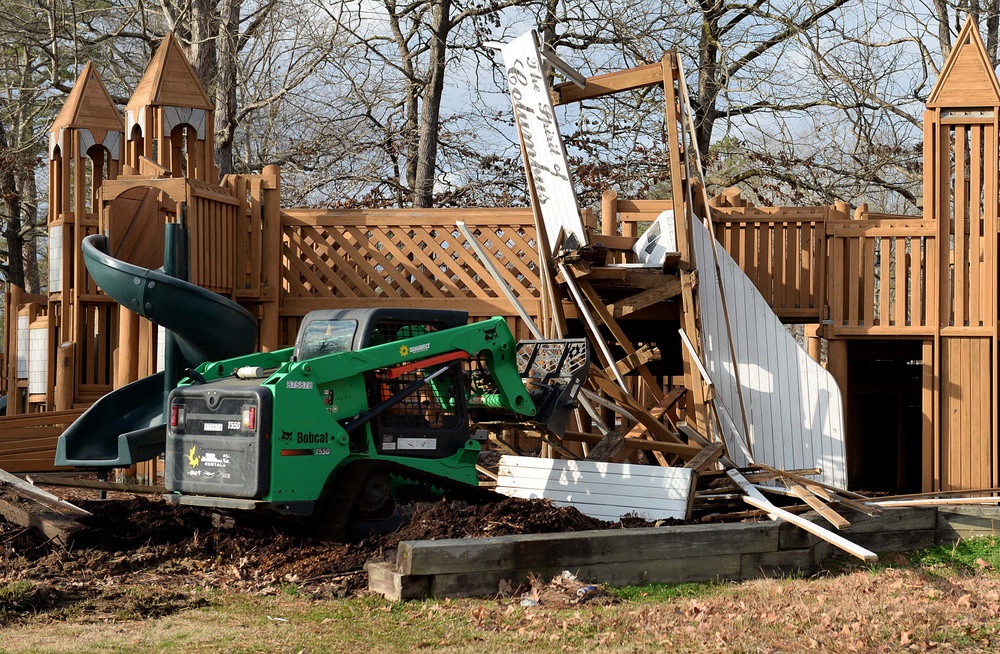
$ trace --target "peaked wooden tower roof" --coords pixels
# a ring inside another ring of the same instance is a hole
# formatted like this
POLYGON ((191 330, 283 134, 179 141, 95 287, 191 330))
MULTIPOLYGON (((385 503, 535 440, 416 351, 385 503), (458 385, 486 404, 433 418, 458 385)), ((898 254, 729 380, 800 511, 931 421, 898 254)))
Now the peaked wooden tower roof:
POLYGON ((173 33, 168 33, 154 55, 126 108, 130 110, 146 106, 167 106, 211 110, 214 108, 173 33))
POLYGON ((927 103, 927 108, 954 107, 979 107, 1000 105, 1000 84, 994 72, 977 26, 972 19, 968 17, 931 93, 927 103))
POLYGON ((50 130, 56 133, 65 128, 81 128, 95 130, 104 130, 124 132, 125 126, 120 113, 93 64, 88 60, 50 130))

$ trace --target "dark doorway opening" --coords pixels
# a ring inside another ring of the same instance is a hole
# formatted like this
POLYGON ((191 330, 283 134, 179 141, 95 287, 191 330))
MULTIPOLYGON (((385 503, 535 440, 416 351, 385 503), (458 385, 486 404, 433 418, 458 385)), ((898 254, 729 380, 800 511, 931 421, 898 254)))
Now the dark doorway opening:
POLYGON ((922 480, 922 341, 866 341, 857 340, 848 343, 848 385, 845 403, 847 422, 846 436, 849 486, 853 489, 877 492, 902 493, 920 493, 922 480))

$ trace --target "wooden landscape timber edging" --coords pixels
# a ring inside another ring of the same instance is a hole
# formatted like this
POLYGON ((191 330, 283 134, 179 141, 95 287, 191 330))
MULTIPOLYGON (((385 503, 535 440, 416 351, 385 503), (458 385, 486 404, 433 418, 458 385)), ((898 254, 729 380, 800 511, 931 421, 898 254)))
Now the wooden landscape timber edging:
POLYGON ((48 492, 38 488, 3 470, 0 470, 0 515, 12 523, 30 529, 64 546, 68 545, 73 535, 85 527, 76 519, 91 515, 89 512, 63 500, 48 492))
MULTIPOLYGON (((523 584, 530 574, 548 578, 569 570, 583 582, 607 584, 611 586, 746 579, 793 574, 809 574, 835 550, 830 544, 785 521, 696 525, 479 538, 400 542, 395 562, 368 562, 369 589, 393 600, 497 595, 501 580, 523 584)), ((878 517, 850 510, 842 512, 852 525, 845 533, 855 544, 879 552, 912 551, 971 537, 1000 533, 1000 506, 942 506, 886 509, 878 517)), ((812 511, 803 516, 819 524, 826 521, 812 511)))

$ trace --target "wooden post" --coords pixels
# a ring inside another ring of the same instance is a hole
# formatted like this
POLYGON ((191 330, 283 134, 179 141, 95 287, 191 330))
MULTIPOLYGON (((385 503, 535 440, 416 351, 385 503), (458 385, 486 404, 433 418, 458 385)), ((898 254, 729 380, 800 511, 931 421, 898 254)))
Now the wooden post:
POLYGON ((118 309, 119 315, 119 335, 118 358, 114 378, 114 388, 117 389, 139 379, 139 316, 124 306, 119 305, 118 309))
POLYGON ((934 391, 935 349, 933 340, 924 340, 922 347, 922 399, 921 403, 922 409, 922 492, 931 492, 939 488, 938 460, 935 451, 935 430, 937 407, 934 391))
POLYGON ((54 406, 56 411, 63 411, 71 409, 74 401, 75 377, 74 359, 75 345, 72 341, 65 341, 59 345, 55 359, 55 365, 54 378, 55 382, 54 397, 54 406))
POLYGON ((17 399, 20 395, 17 388, 17 365, 18 353, 17 344, 18 314, 22 291, 18 286, 8 283, 5 301, 5 317, 7 328, 7 386, 8 400, 7 415, 17 415, 18 404, 17 399))
POLYGON ((810 357, 816 362, 821 363, 822 342, 819 333, 820 326, 816 324, 807 324, 804 328, 805 335, 807 342, 807 350, 810 357))
POLYGON ((264 167, 263 174, 272 177, 270 188, 262 191, 263 197, 261 216, 263 236, 261 245, 262 269, 265 278, 261 286, 261 293, 266 299, 262 306, 263 314, 260 324, 259 343, 261 351, 273 351, 279 347, 279 314, 281 303, 282 286, 281 279, 282 270, 281 253, 282 235, 280 201, 280 169, 276 164, 264 167))
POLYGON ((602 196, 601 229, 601 234, 609 236, 616 235, 618 230, 617 221, 617 201, 618 195, 616 191, 610 189, 603 191, 602 196))

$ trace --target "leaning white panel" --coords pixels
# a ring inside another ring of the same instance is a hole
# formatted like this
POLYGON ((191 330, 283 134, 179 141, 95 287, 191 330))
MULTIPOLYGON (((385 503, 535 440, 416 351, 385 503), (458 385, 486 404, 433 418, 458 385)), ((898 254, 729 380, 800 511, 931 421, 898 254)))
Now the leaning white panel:
MULTIPOLYGON (((693 221, 692 235, 699 278, 698 290, 702 320, 702 357, 716 387, 718 401, 723 402, 738 426, 742 422, 738 390, 741 385, 749 432, 749 442, 755 461, 783 469, 821 467, 823 482, 840 487, 847 485, 842 396, 835 380, 819 363, 813 361, 789 333, 742 270, 699 221, 693 221), (713 244, 717 248, 719 267, 728 308, 736 361, 735 367, 728 342, 724 308, 712 251, 713 244)), ((741 449, 727 439, 729 454, 738 463, 747 463, 741 449)))

